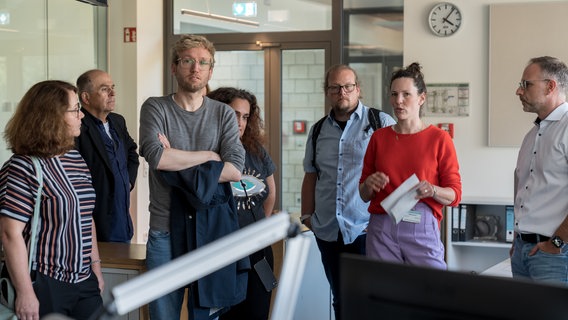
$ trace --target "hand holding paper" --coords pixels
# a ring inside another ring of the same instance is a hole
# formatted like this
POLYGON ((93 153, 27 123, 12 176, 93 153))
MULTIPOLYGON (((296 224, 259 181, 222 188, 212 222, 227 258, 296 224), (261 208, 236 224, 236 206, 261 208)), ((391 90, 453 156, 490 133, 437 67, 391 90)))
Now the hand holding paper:
POLYGON ((411 209, 415 206, 418 201, 416 198, 417 189, 419 181, 415 173, 406 180, 393 192, 381 202, 381 205, 394 220, 397 225, 400 222, 404 216, 408 214, 411 209))

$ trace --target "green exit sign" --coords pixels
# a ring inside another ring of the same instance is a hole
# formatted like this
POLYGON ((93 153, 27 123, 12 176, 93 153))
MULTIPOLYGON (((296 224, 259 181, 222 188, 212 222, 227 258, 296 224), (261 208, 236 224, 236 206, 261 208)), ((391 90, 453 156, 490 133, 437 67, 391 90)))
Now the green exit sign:
POLYGON ((236 17, 256 17, 257 15, 257 6, 256 2, 234 2, 232 7, 233 15, 236 17))

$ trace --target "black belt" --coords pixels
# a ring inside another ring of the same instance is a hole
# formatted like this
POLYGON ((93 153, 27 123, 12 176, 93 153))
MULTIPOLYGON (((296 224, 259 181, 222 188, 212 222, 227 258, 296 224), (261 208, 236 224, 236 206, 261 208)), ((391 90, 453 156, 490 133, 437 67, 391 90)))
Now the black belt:
POLYGON ((550 237, 541 235, 539 234, 525 234, 521 233, 520 236, 520 237, 523 241, 531 243, 535 243, 542 242, 550 240, 550 237))

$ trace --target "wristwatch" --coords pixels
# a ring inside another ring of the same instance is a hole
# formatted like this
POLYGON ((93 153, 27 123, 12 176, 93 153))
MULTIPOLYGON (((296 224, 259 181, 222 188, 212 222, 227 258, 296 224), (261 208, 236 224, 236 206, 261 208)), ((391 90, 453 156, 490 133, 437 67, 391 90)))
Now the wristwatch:
POLYGON ((562 248, 564 246, 564 242, 558 235, 554 235, 556 236, 552 237, 550 241, 551 241, 553 245, 557 248, 562 248))

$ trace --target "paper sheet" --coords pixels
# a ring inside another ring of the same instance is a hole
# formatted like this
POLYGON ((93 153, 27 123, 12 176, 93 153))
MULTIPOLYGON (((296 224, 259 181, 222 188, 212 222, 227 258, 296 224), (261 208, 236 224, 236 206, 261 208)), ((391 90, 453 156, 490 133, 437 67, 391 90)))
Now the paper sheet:
POLYGON ((393 192, 382 201, 381 205, 394 220, 397 225, 407 213, 415 206, 418 201, 416 198, 417 194, 417 186, 419 182, 418 177, 414 174, 406 180, 393 192))
POLYGON ((498 276, 505 277, 512 277, 511 264, 510 258, 509 258, 481 272, 482 275, 498 276))

